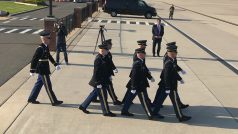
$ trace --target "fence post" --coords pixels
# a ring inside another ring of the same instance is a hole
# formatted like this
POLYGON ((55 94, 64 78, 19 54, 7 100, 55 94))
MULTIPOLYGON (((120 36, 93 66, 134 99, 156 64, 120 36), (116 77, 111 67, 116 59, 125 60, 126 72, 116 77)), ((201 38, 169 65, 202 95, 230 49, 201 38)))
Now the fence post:
POLYGON ((82 16, 83 18, 82 13, 82 8, 80 7, 78 7, 74 9, 74 15, 75 19, 74 17, 75 23, 75 27, 77 28, 81 28, 81 24, 83 19, 82 16))
POLYGON ((48 44, 50 52, 51 51, 56 51, 56 34, 54 25, 56 21, 56 18, 45 18, 44 21, 44 29, 52 34, 50 35, 51 37, 50 44, 48 44))
POLYGON ((88 17, 92 17, 92 2, 87 2, 88 10, 88 17))

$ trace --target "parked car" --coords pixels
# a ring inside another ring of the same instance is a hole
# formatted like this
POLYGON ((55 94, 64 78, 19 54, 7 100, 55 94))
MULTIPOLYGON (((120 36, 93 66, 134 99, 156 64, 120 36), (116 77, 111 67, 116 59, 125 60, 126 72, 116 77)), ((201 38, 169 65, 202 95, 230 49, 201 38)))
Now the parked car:
POLYGON ((154 16, 158 15, 155 8, 148 5, 145 1, 141 0, 106 0, 104 5, 103 7, 103 11, 107 13, 111 14, 112 17, 116 17, 118 13, 119 14, 136 15, 142 15, 146 17, 144 18, 150 19, 154 16))

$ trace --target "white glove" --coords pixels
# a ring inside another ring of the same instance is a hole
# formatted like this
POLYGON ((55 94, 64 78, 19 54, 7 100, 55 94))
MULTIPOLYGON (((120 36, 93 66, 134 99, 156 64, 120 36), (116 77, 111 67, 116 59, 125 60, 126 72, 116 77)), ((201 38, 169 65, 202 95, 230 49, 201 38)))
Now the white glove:
POLYGON ((180 84, 184 84, 185 83, 183 79, 180 81, 179 80, 180 84))
POLYGON ((166 90, 165 92, 166 94, 170 94, 170 90, 166 90))
POLYGON ((131 90, 131 93, 134 94, 136 93, 136 90, 131 90))
POLYGON ((155 79, 152 77, 150 80, 152 83, 155 82, 155 79))
POLYGON ((30 76, 34 77, 32 76, 36 75, 34 73, 30 73, 30 76))
POLYGON ((112 76, 109 77, 110 81, 112 81, 112 76))
POLYGON ((112 71, 115 73, 118 73, 118 69, 116 69, 112 71))
POLYGON ((182 70, 181 72, 184 76, 186 73, 186 71, 182 70))
POLYGON ((101 89, 102 87, 102 85, 96 85, 98 86, 96 87, 101 89))
POLYGON ((56 69, 57 71, 61 69, 62 68, 58 65, 57 64, 56 69))

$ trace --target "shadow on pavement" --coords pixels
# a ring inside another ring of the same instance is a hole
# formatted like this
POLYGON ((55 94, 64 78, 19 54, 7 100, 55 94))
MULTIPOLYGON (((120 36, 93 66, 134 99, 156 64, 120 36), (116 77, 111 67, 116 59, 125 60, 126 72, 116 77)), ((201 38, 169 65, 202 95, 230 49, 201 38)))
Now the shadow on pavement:
MULTIPOLYGON (((226 108, 222 107, 210 106, 191 106, 187 109, 183 110, 184 115, 188 115, 192 116, 192 120, 186 122, 182 122, 188 125, 195 126, 212 127, 219 128, 234 129, 238 129, 238 116, 237 115, 233 115, 233 119, 230 115, 228 116, 226 111, 224 111, 226 109, 227 111, 231 111, 234 113, 238 113, 238 108, 224 107, 226 108)), ((155 121, 159 121, 167 123, 179 123, 174 113, 173 108, 171 105, 166 105, 162 108, 160 113, 165 116, 165 119, 156 119, 155 117, 155 121)), ((131 106, 131 107, 129 111, 134 114, 136 115, 132 117, 126 117, 119 114, 117 114, 117 117, 122 118, 127 118, 144 120, 148 120, 148 119, 141 105, 141 104, 136 103, 131 106)), ((111 112, 120 112, 122 108, 122 104, 121 106, 116 106, 109 102, 111 112)), ((94 110, 101 110, 101 108, 100 103, 91 103, 89 107, 88 108, 89 111, 93 109, 94 110)), ((58 107, 74 108, 78 108, 79 104, 63 104, 58 107)), ((91 112, 91 114, 101 114, 103 113, 99 113, 91 112)))

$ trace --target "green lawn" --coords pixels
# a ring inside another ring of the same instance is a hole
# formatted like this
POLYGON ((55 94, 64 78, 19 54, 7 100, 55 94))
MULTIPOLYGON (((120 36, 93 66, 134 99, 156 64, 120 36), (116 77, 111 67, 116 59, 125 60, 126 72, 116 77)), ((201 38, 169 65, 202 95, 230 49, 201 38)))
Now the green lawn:
POLYGON ((10 14, 18 13, 26 11, 28 11, 41 8, 44 6, 30 6, 19 4, 17 4, 13 2, 5 1, 0 1, 0 10, 6 11, 10 12, 10 14))

